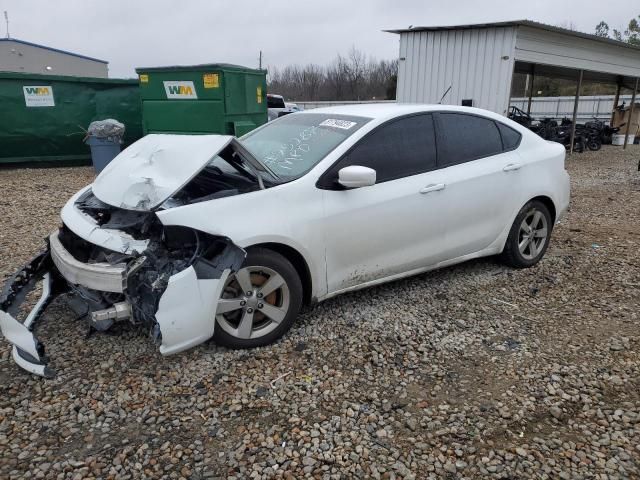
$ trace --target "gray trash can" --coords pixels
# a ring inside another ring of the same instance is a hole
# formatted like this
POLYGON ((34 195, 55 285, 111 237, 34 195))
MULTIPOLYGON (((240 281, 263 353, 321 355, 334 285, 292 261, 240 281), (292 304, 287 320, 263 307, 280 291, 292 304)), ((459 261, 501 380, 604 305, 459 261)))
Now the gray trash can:
POLYGON ((96 173, 100 173, 107 165, 112 160, 120 153, 120 141, 106 138, 101 138, 90 136, 86 139, 86 144, 90 145, 92 161, 96 173))
POLYGON ((96 173, 100 173, 108 163, 120 153, 120 147, 125 130, 125 125, 113 119, 107 119, 92 122, 89 126, 85 140, 85 143, 90 146, 93 165, 96 173))

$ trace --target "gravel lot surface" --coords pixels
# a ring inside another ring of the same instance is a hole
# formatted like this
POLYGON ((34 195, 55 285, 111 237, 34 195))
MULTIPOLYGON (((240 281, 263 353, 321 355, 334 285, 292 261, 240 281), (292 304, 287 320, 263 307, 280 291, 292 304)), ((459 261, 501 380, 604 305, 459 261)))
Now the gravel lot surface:
MULTIPOLYGON (((572 177, 573 196, 570 214, 555 230, 546 258, 533 269, 514 271, 489 258, 336 298, 305 311, 290 334, 274 346, 248 351, 228 351, 209 343, 177 356, 162 358, 145 332, 126 325, 112 333, 87 335, 87 327, 59 300, 51 306, 37 330, 59 375, 49 381, 26 374, 12 362, 8 345, 0 341, 0 478, 348 478, 640 478, 640 174, 636 171, 640 148, 605 147, 602 151, 576 155, 566 163, 572 177)), ((71 194, 93 179, 90 168, 0 170, 0 278, 8 275, 40 248, 44 236, 57 226, 59 209, 71 194)))

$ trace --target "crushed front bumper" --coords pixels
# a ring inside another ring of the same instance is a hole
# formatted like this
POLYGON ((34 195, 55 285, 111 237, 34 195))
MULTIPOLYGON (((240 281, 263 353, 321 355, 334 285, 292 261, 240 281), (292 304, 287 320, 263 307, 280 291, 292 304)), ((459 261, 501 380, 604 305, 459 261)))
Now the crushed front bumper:
MULTIPOLYGON (((92 321, 98 320, 112 323, 110 316, 117 320, 126 319, 144 307, 152 309, 157 337, 161 340, 160 353, 166 355, 180 352, 212 338, 214 332, 216 307, 229 273, 238 269, 244 260, 246 252, 229 241, 223 251, 212 261, 196 257, 189 266, 167 277, 165 282, 148 281, 151 277, 142 275, 140 270, 153 271, 153 264, 146 255, 140 255, 124 263, 85 263, 77 260, 61 243, 58 232, 54 232, 48 239, 46 249, 34 258, 7 281, 0 296, 0 329, 3 335, 13 346, 13 357, 16 363, 29 372, 46 377, 52 377, 56 373, 47 365, 48 360, 44 353, 44 346, 38 341, 33 332, 37 320, 54 297, 79 287, 114 295, 125 300, 112 304, 109 309, 92 312, 92 321), (16 319, 17 312, 27 295, 42 280, 42 296, 22 323, 16 319), (135 284, 144 285, 143 294, 135 284)), ((164 277, 157 275, 156 280, 164 277)))

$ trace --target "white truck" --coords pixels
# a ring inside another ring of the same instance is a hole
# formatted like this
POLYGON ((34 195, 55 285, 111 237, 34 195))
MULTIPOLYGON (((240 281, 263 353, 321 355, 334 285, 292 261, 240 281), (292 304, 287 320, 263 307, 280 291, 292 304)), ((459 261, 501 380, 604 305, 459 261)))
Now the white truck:
POLYGON ((296 112, 302 110, 294 103, 285 102, 283 95, 271 94, 267 94, 268 121, 271 121, 284 115, 296 112))

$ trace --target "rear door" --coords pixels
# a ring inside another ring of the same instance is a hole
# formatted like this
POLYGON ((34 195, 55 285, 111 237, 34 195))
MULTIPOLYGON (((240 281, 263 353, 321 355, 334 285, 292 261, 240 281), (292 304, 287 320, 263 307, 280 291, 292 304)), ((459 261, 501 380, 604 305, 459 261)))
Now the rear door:
POLYGON ((522 182, 521 172, 522 162, 516 149, 520 140, 520 133, 492 119, 477 115, 459 112, 440 112, 434 115, 436 121, 439 171, 446 179, 446 236, 447 258, 451 259, 475 253, 489 247, 510 224, 515 201, 522 182))

